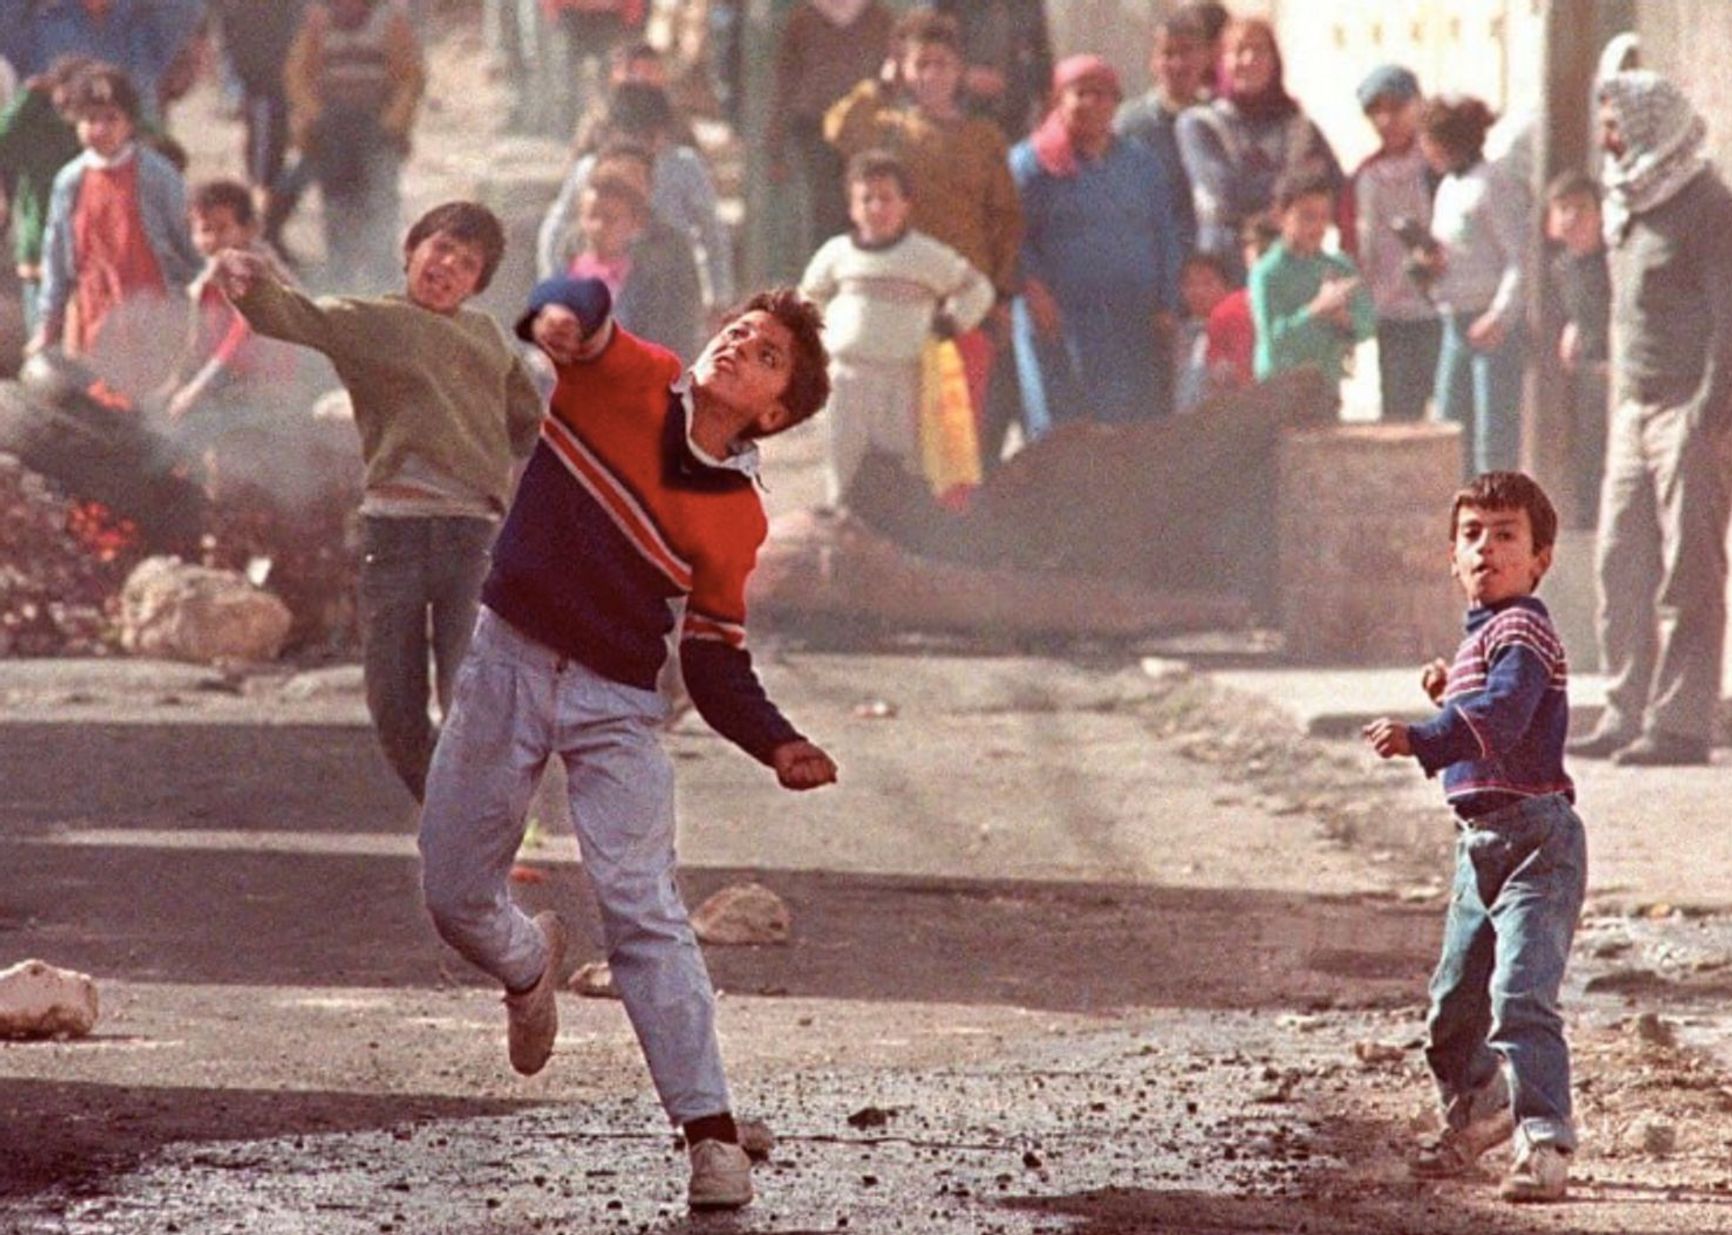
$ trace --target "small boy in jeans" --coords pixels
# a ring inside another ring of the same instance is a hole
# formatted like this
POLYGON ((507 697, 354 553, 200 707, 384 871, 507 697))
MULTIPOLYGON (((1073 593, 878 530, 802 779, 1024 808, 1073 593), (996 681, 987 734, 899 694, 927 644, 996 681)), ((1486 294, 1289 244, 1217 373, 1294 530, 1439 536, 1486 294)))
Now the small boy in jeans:
POLYGON ((1411 726, 1384 717, 1365 726, 1364 737, 1381 757, 1413 756, 1429 777, 1439 774, 1458 821, 1456 872, 1441 957, 1431 982, 1427 1056, 1444 1108, 1446 1128, 1420 1150, 1411 1167, 1422 1178, 1448 1178, 1470 1173, 1481 1154, 1515 1135, 1517 1156, 1499 1191, 1510 1202, 1560 1201, 1567 1192, 1567 1159, 1574 1149, 1569 1054, 1557 1001, 1585 891, 1586 851, 1583 825, 1573 809, 1574 788, 1562 765, 1568 713, 1566 656, 1544 604, 1532 594, 1552 562, 1558 517, 1543 490, 1523 473, 1491 471, 1455 495, 1451 519, 1451 571, 1468 599, 1467 635, 1450 666, 1438 659, 1422 670, 1422 686, 1441 710, 1433 720, 1411 726))
POLYGON ((679 654, 689 698, 712 728, 774 771, 783 788, 806 791, 836 780, 836 766, 767 699, 746 647, 744 594, 768 525, 756 484, 757 442, 814 415, 829 394, 818 312, 789 289, 762 293, 735 310, 688 370, 674 354, 617 328, 601 281, 557 276, 538 285, 517 331, 547 353, 559 375, 550 413, 497 542, 476 629, 431 771, 420 834, 425 902, 441 937, 506 988, 509 1061, 524 1076, 540 1071, 554 1048, 567 931, 556 913, 528 916, 511 902, 507 882, 537 778, 551 759, 563 760, 583 865, 599 904, 609 965, 665 1110, 689 1143, 693 1208, 738 1208, 753 1198, 748 1157, 740 1147, 715 1029, 713 988, 676 884, 674 769, 658 737, 668 706, 654 688, 681 601, 679 654))
POLYGON ((403 244, 407 287, 402 295, 310 298, 278 281, 266 259, 247 250, 227 249, 215 259, 222 290, 258 334, 313 348, 327 356, 350 395, 366 468, 362 504, 361 624, 367 704, 389 763, 420 802, 436 737, 428 717, 429 626, 441 711, 449 717, 453 680, 474 626, 492 538, 512 494, 516 463, 532 451, 543 414, 533 379, 497 322, 464 303, 487 286, 504 253, 505 239, 498 217, 476 202, 450 202, 432 209, 412 226, 403 244))

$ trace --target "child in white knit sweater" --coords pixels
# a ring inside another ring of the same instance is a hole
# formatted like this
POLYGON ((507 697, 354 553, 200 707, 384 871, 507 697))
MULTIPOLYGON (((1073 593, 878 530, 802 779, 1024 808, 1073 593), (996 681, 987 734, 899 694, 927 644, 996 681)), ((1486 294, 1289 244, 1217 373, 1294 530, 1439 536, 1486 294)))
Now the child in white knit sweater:
POLYGON ((907 226, 912 205, 909 174, 899 159, 884 151, 867 151, 852 159, 847 175, 849 209, 854 231, 828 240, 810 261, 801 282, 801 292, 824 309, 833 391, 827 413, 830 430, 828 493, 831 504, 844 505, 856 473, 868 452, 887 455, 913 477, 922 475, 919 422, 922 351, 930 336, 948 337, 975 327, 991 308, 994 294, 990 281, 955 250, 907 226))

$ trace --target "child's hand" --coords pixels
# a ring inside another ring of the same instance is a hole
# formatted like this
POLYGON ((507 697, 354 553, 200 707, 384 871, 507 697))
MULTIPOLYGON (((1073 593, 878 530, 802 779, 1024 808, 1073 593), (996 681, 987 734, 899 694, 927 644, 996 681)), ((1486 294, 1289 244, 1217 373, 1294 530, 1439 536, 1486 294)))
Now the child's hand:
POLYGON ((215 256, 215 272, 219 288, 231 302, 246 297, 258 283, 271 277, 268 265, 263 258, 255 254, 236 249, 225 249, 215 256))
POLYGON ((1319 291, 1309 306, 1310 312, 1316 316, 1339 320, 1344 316, 1353 296, 1358 289, 1360 281, 1355 277, 1335 279, 1325 279, 1319 291))
POLYGON ((811 742, 800 740, 785 743, 774 750, 771 755, 772 763, 780 784, 785 788, 796 791, 803 791, 834 783, 837 779, 838 771, 836 764, 823 750, 811 742))
POLYGON ((1441 705, 1447 684, 1449 664, 1441 658, 1437 658, 1422 668, 1421 686, 1433 703, 1441 705))
POLYGON ((1384 717, 1363 726, 1362 735, 1380 757, 1387 759, 1398 756, 1411 756, 1413 752, 1409 736, 1409 728, 1406 724, 1384 717))
POLYGON ((567 365, 594 358, 608 339, 610 321, 604 321, 601 327, 586 337, 581 320, 570 308, 560 304, 550 304, 539 309, 530 328, 535 341, 557 365, 567 365))
POLYGON ((1577 324, 1572 321, 1564 326, 1559 338, 1558 349, 1559 361, 1566 370, 1575 371, 1579 366, 1582 350, 1580 334, 1577 324))
POLYGON ((1056 336, 1061 332, 1063 323, 1062 313, 1050 291, 1039 280, 1028 279, 1022 291, 1034 326, 1038 334, 1050 338, 1056 336))
POLYGON ((1484 352, 1496 350, 1504 341, 1508 331, 1502 320, 1492 313, 1487 312, 1474 321, 1467 331, 1467 340, 1474 349, 1484 352))

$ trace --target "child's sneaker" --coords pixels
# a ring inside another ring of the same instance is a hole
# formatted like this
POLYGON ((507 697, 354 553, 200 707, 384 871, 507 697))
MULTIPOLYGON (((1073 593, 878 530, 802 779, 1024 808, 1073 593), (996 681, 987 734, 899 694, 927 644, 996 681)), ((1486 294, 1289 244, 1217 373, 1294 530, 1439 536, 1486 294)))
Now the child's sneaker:
POLYGON ((713 1139, 698 1141, 690 1150, 691 1172, 688 1196, 690 1207, 697 1210, 736 1209, 747 1205, 753 1198, 750 1158, 741 1146, 713 1139))
POLYGON ((1552 1143, 1524 1146, 1511 1169, 1502 1182, 1499 1191, 1502 1198, 1513 1203, 1543 1203, 1563 1200, 1567 1194, 1568 1180, 1567 1154, 1552 1143))
POLYGON ((1416 1177, 1434 1179, 1455 1178, 1471 1172, 1486 1151, 1510 1139, 1514 1132, 1514 1120, 1511 1112, 1505 1107, 1460 1128, 1447 1128, 1437 1137, 1423 1143, 1410 1163, 1410 1171, 1416 1177))
POLYGON ((534 921, 547 943, 547 961, 543 973, 534 986, 521 993, 507 993, 505 999, 508 1015, 508 1053, 513 1069, 526 1076, 539 1072, 551 1055, 558 1031, 556 992, 563 963, 566 941, 565 927, 557 914, 548 911, 536 915, 534 921))

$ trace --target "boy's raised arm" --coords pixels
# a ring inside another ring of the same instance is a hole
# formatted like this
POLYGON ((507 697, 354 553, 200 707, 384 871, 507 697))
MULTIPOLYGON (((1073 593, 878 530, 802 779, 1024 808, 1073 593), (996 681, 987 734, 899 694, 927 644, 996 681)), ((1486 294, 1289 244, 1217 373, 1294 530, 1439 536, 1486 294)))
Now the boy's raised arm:
POLYGON ((277 279, 269 263, 257 254, 230 248, 215 257, 217 284, 233 306, 259 334, 310 347, 330 355, 337 342, 337 332, 327 309, 297 290, 287 287, 277 279))

